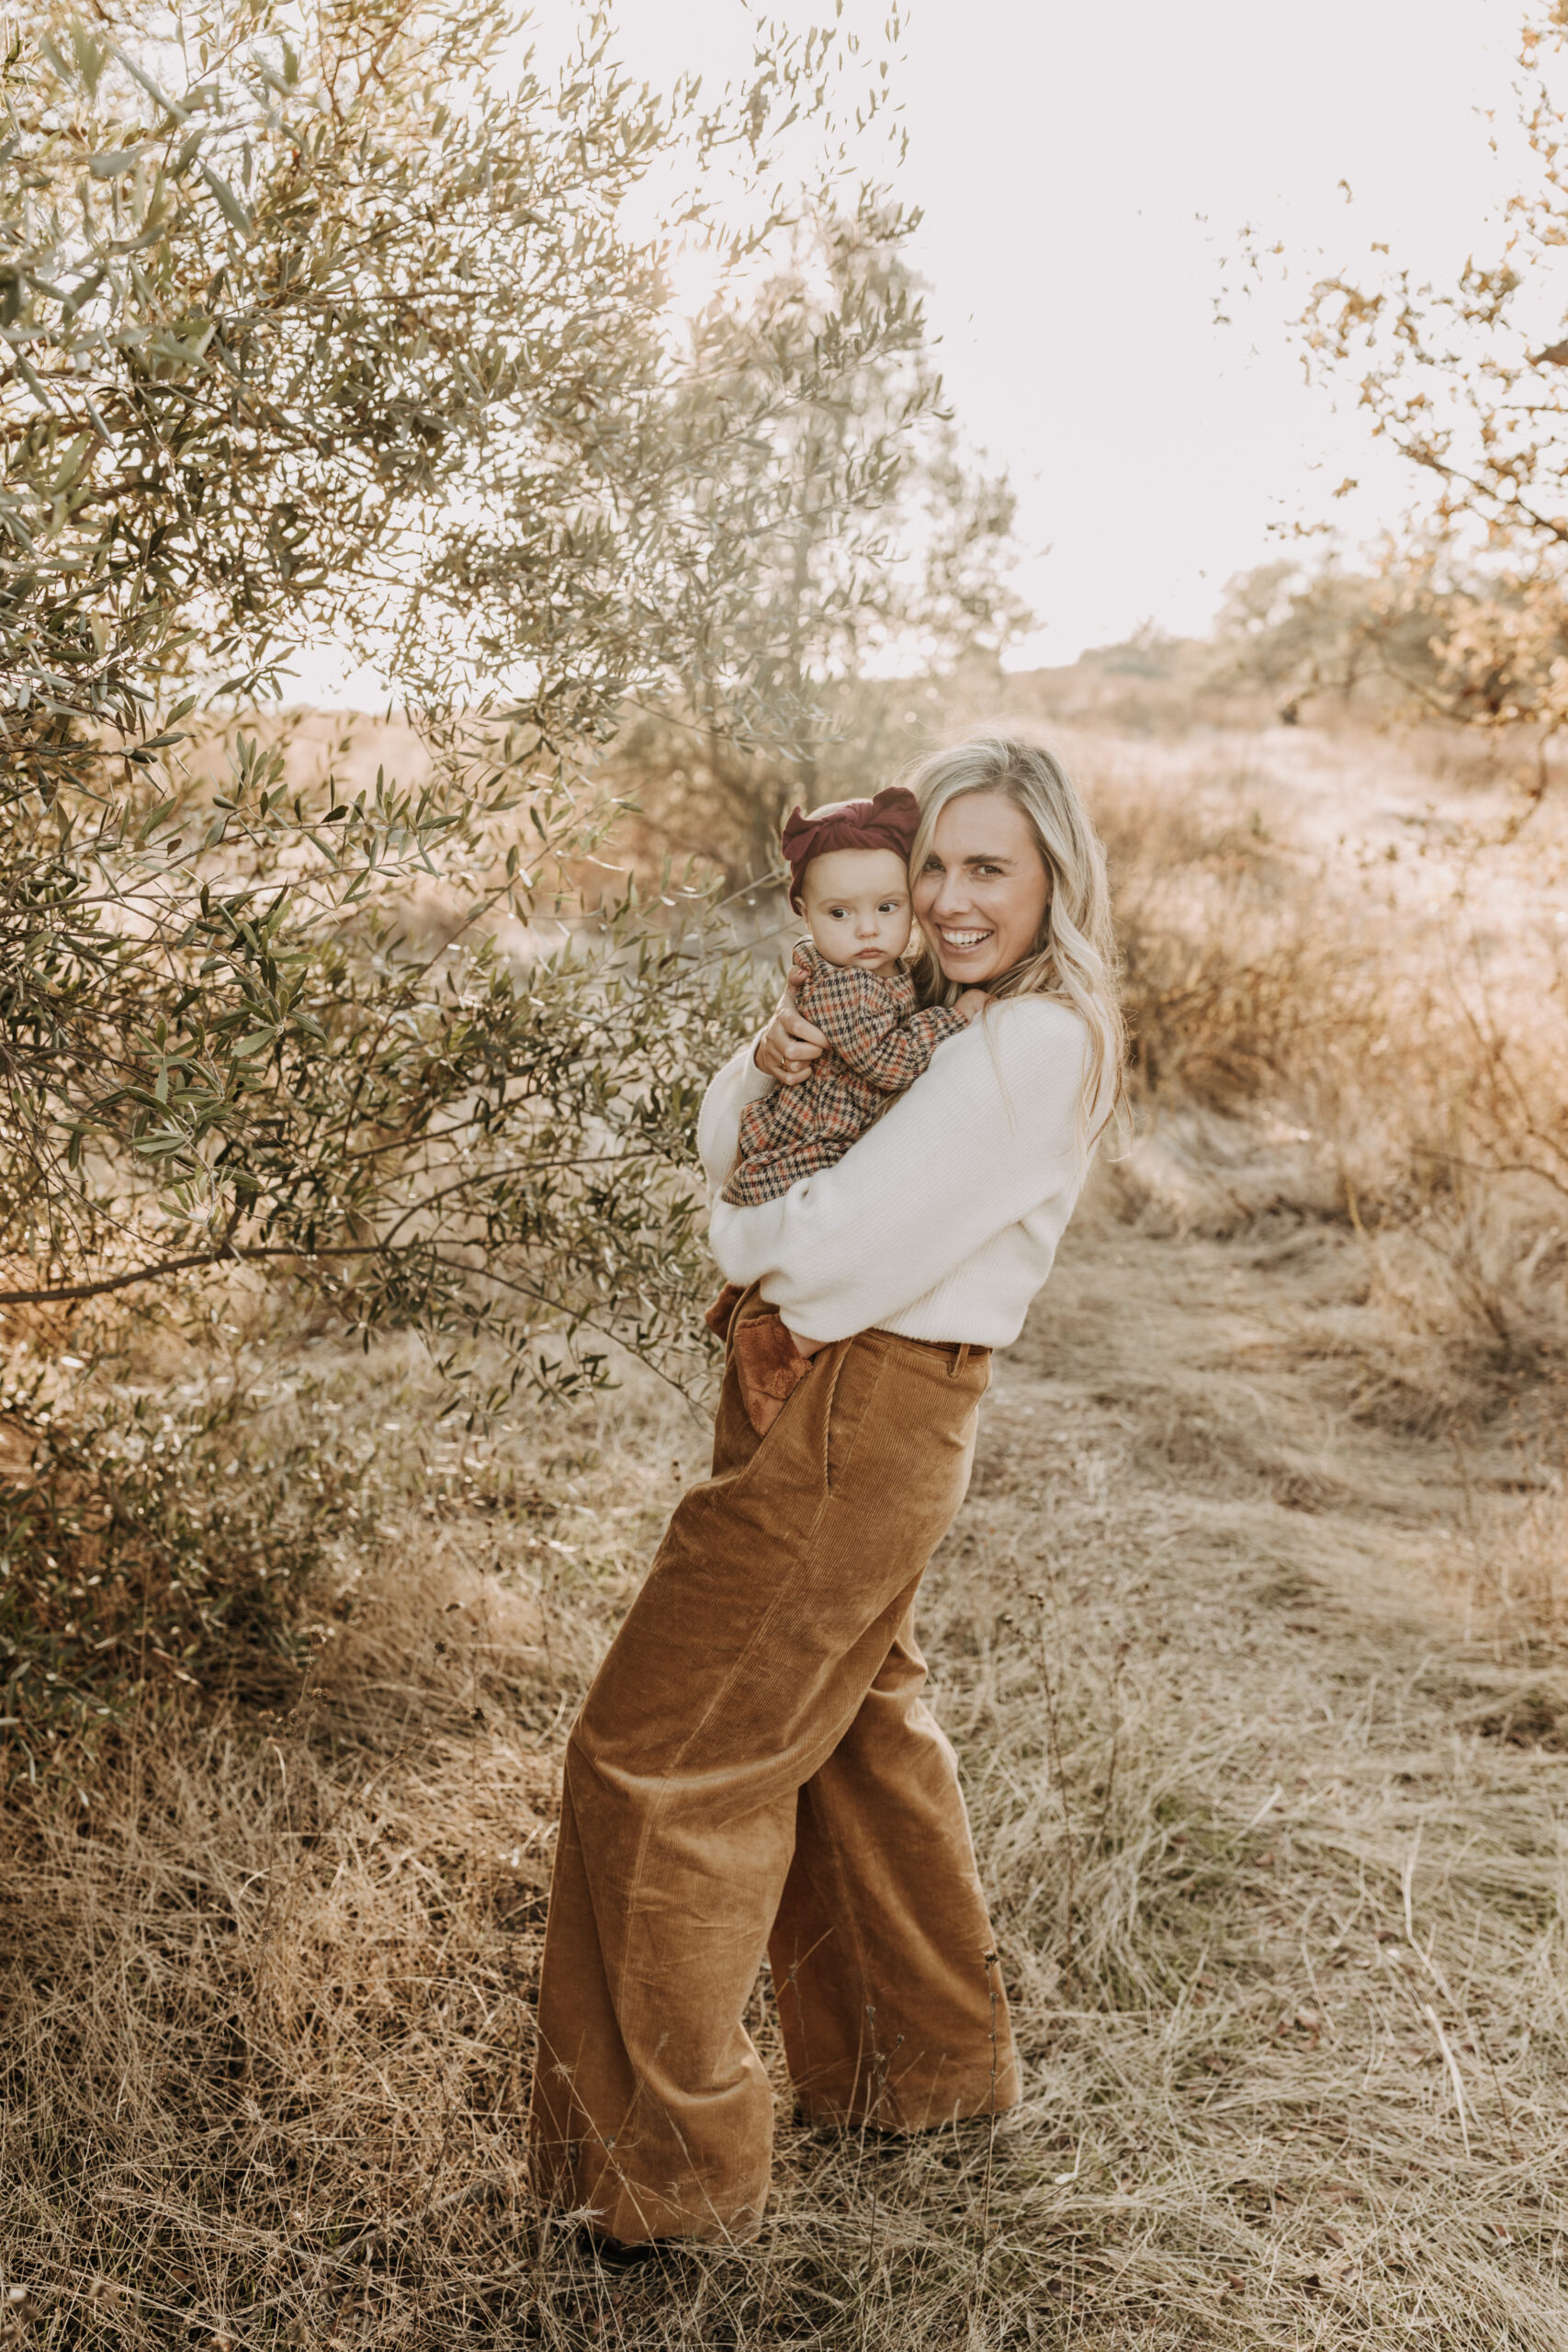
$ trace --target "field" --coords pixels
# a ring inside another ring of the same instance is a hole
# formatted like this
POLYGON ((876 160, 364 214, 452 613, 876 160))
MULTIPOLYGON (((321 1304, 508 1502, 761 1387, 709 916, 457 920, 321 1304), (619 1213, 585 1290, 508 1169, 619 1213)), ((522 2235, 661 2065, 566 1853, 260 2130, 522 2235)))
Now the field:
MULTIPOLYGON (((1461 744, 1386 736, 1356 716, 1292 729, 1134 680, 1075 671, 1020 683, 1015 700, 1080 771, 1112 849, 1138 1043, 1135 1134, 1103 1159, 1021 1342, 997 1364, 970 1500, 930 1575, 922 1626, 938 1710, 960 1753, 1028 2076, 1016 2114, 916 2141, 820 2135, 793 2125, 765 1980, 753 2025, 780 2080, 775 2207, 757 2245, 604 2272, 530 2205, 523 2125, 558 1757, 574 1704, 705 1443, 700 1414, 635 1366, 612 1393, 486 1436, 433 1421, 423 1353, 392 1339, 365 1357, 238 1282, 212 1329, 121 1313, 102 1392, 254 1492, 266 1527, 313 1531, 288 1637, 237 1660, 221 1696, 186 1678, 177 1640, 123 1735, 62 1729, 42 1772, 19 1771, 0 1860, 0 2260, 17 2346, 159 2345, 949 2347, 1416 2346, 1555 2352, 1568 2340, 1568 809, 1549 802, 1514 831, 1515 787, 1461 744), (221 1464, 227 1399, 246 1401, 244 1445, 221 1464)), ((70 1329, 16 1333, 11 1367, 42 1364, 61 1415, 84 1408, 57 1362, 70 1329)))

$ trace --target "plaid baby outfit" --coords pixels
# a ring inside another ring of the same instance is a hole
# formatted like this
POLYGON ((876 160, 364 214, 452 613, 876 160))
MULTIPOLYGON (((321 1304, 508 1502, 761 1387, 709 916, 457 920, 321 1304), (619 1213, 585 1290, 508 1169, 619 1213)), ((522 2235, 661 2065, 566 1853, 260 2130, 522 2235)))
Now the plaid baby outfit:
POLYGON ((964 1016, 945 1006, 916 1011, 913 980, 902 968, 887 976, 829 963, 812 944, 796 944, 789 982, 799 1012, 827 1035, 830 1047, 812 1065, 807 1080, 749 1105, 741 1116, 738 1158, 720 1197, 732 1205, 759 1205, 783 1196, 797 1180, 835 1164, 899 1093, 925 1070, 937 1044, 967 1027, 964 1016))

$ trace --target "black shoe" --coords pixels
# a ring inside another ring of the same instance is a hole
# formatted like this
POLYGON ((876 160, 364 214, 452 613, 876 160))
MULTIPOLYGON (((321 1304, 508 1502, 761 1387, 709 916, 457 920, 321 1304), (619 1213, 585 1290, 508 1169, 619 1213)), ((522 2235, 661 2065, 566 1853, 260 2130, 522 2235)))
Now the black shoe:
POLYGON ((618 2273, 635 2269, 661 2256, 667 2242, 651 2240, 629 2244, 599 2233, 585 2225, 577 2230, 574 2242, 579 2251, 606 2272, 618 2273))

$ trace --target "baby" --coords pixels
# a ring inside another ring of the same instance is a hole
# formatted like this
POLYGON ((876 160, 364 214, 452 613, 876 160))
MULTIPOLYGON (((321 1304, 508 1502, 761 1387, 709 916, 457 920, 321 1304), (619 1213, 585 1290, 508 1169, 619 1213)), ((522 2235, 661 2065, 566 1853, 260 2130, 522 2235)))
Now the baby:
POLYGON ((811 936, 795 946, 789 984, 799 1012, 823 1032, 829 1043, 805 1080, 749 1106, 741 1118, 738 1156, 721 1197, 731 1205, 754 1206, 780 1197, 796 1182, 833 1164, 926 1068, 938 1043, 962 1031, 987 1001, 983 990, 967 989, 955 1005, 917 1010, 913 981, 899 961, 909 941, 912 915, 908 859, 920 812, 912 793, 894 786, 867 800, 831 803, 807 815, 795 809, 783 830, 783 849, 791 871, 790 905, 805 917, 811 936))

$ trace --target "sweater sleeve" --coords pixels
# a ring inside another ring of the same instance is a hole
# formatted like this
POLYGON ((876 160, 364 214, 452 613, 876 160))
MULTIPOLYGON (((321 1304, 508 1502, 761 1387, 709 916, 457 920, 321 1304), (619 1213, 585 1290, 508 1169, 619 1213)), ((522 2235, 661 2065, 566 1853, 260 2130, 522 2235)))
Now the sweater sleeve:
POLYGON ((816 979, 800 1008, 822 1031, 846 1066, 883 1091, 899 1092, 925 1071, 937 1044, 967 1027, 964 1016, 945 1007, 936 1007, 902 1016, 890 992, 868 977, 846 967, 830 967, 816 979))
POLYGON ((754 1058, 756 1037, 740 1047, 713 1078, 705 1091, 699 1114, 697 1144, 711 1197, 717 1194, 727 1182, 738 1153, 740 1118, 749 1102, 761 1100, 774 1091, 775 1082, 758 1069, 754 1058))
POLYGON ((901 1312, 1005 1229, 1059 1196, 1075 1194, 1086 1164, 1077 1117, 1087 1038, 1079 1017, 1060 1003, 1032 998, 996 1006, 935 1053, 928 1070, 835 1165, 797 1183, 783 1199, 757 1207, 720 1206, 715 1216, 714 1242, 730 1280, 760 1282, 791 1329, 819 1341, 845 1337, 901 1312))

